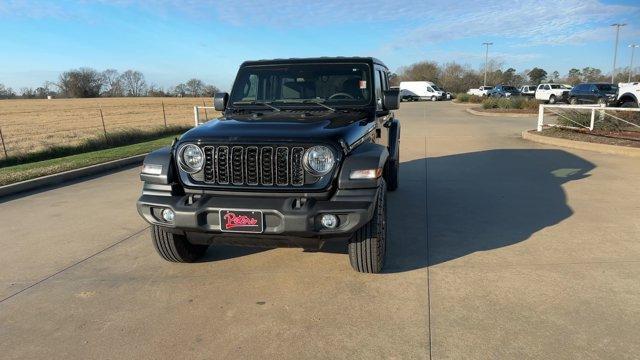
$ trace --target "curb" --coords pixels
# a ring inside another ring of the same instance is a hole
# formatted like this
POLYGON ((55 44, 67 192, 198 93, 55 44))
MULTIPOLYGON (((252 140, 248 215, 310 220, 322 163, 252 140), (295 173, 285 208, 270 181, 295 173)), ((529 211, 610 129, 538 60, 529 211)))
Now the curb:
POLYGON ((594 143, 572 140, 539 135, 531 132, 535 130, 526 130, 522 132, 522 139, 544 144, 570 148, 597 152, 611 154, 621 155, 633 157, 640 157, 640 148, 619 146, 606 144, 594 143))
POLYGON ((535 114, 513 113, 494 113, 474 110, 469 108, 470 109, 466 109, 467 112, 473 115, 479 116, 494 117, 503 117, 524 118, 530 118, 538 116, 535 114))
POLYGON ((0 197, 3 197, 20 193, 61 183, 72 180, 102 173, 127 166, 142 163, 147 153, 125 158, 102 163, 58 173, 7 185, 0 186, 0 197))

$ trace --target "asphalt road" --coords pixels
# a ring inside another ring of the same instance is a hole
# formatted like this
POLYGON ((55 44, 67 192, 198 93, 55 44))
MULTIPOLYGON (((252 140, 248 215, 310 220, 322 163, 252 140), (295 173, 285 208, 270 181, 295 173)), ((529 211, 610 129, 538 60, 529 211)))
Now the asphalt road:
POLYGON ((16 198, 0 199, 0 359, 172 358, 269 359, 343 358, 358 359, 540 359, 632 359, 640 355, 640 163, 637 159, 538 145, 519 138, 521 130, 534 127, 535 119, 475 117, 464 112, 464 105, 429 103, 403 103, 398 115, 403 122, 400 190, 389 195, 389 241, 386 273, 375 276, 352 272, 343 246, 320 252, 307 252, 297 249, 210 248, 204 263, 174 264, 162 261, 151 245, 147 226, 136 213, 135 202, 141 187, 137 177, 138 169, 131 169, 16 198))

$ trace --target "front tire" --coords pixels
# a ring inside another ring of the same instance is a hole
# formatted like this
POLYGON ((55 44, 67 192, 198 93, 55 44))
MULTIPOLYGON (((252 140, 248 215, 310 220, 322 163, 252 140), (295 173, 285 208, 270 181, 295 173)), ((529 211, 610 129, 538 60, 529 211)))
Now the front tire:
POLYGON ((638 108, 638 104, 634 102, 630 101, 626 101, 621 104, 620 107, 625 108, 638 108))
POLYGON ((386 252, 387 224, 386 213, 386 184, 383 178, 381 181, 372 219, 365 225, 354 233, 348 244, 349 257, 351 265, 356 271, 366 273, 379 273, 383 269, 386 252))
POLYGON ((573 97, 570 100, 570 104, 573 105, 577 105, 578 103, 577 98, 573 97))
POLYGON ((549 104, 555 104, 556 102, 556 97, 553 95, 551 95, 549 99, 549 104))
POLYGON ((193 244, 189 242, 186 236, 168 232, 162 227, 154 225, 151 228, 152 240, 155 248, 160 256, 164 259, 171 262, 191 263, 196 261, 202 257, 208 248, 208 246, 206 245, 193 244))
POLYGON ((433 102, 437 101, 437 97, 436 96, 432 96, 431 99, 432 103, 433 102))

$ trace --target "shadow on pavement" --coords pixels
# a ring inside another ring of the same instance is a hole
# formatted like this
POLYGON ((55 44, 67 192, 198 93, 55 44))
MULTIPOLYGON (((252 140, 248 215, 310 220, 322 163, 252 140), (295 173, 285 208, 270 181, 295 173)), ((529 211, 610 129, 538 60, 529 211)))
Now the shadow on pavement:
POLYGON ((566 196, 562 186, 566 182, 586 178, 595 165, 579 157, 562 150, 502 149, 435 157, 401 163, 401 187, 389 197, 389 237, 386 272, 403 272, 456 259, 475 252, 495 249, 521 242, 543 228, 559 223, 574 214, 566 202, 566 196), (424 174, 426 170, 427 185, 417 180, 415 174, 424 174))

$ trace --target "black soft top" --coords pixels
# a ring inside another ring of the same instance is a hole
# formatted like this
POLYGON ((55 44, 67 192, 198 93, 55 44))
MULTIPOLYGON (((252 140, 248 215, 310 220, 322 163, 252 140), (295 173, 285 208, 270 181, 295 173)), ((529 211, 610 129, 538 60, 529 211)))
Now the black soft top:
POLYGON ((375 64, 388 68, 381 60, 373 57, 314 57, 312 58, 288 58, 274 59, 252 60, 243 62, 240 66, 265 65, 290 64, 313 63, 334 63, 357 62, 364 62, 371 65, 375 64))

